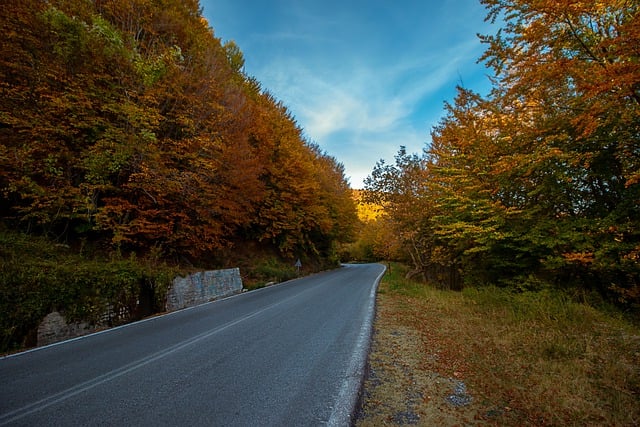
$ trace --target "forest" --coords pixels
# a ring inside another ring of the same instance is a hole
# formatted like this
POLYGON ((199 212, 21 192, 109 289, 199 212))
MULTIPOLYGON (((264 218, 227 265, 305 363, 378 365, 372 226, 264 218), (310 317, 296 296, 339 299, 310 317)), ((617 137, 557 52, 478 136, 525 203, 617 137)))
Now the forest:
POLYGON ((305 268, 314 269, 337 265, 339 243, 353 238, 357 221, 356 210, 342 164, 305 137, 290 111, 253 77, 244 73, 244 55, 234 41, 221 42, 202 15, 198 0, 27 0, 6 2, 0 15, 0 154, 0 259, 1 265, 0 298, 2 349, 19 345, 48 311, 63 310, 71 319, 94 319, 106 305, 128 307, 131 315, 143 288, 153 287, 156 300, 162 297, 170 271, 250 265, 266 281, 274 270, 290 268, 300 257, 305 268))
POLYGON ((243 73, 243 54, 233 40, 222 44, 201 14, 197 1, 110 1, 62 0, 11 2, 2 13, 3 44, 1 61, 2 99, 0 114, 0 183, 2 201, 1 218, 8 227, 50 236, 62 241, 85 239, 100 241, 122 251, 149 251, 152 247, 166 255, 196 261, 241 240, 269 241, 282 255, 305 253, 329 256, 334 240, 349 234, 355 215, 342 165, 304 137, 290 112, 253 78, 243 73))
POLYGON ((501 25, 497 34, 478 36, 487 48, 481 59, 491 72, 491 91, 485 96, 460 86, 454 100, 446 105, 445 115, 431 132, 432 142, 421 154, 413 154, 401 147, 393 163, 379 162, 366 180, 364 200, 382 207, 385 214, 373 224, 389 237, 380 242, 370 236, 368 249, 379 257, 404 259, 413 266, 410 274, 446 289, 460 289, 465 286, 499 285, 518 291, 552 289, 566 290, 583 299, 596 294, 637 312, 640 302, 640 8, 638 1, 525 0, 482 0, 488 11, 487 19, 501 25))

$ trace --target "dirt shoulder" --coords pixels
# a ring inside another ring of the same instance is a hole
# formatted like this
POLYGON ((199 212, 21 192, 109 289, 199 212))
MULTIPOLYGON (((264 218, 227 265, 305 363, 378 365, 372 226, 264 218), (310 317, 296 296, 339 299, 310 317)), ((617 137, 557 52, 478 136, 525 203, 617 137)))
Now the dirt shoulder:
MULTIPOLYGON (((371 352, 369 358, 369 368, 364 387, 363 404, 356 423, 357 426, 412 425, 446 426, 491 424, 490 420, 482 420, 490 417, 484 406, 477 404, 477 400, 467 389, 463 373, 440 365, 447 364, 448 355, 442 352, 439 346, 434 346, 431 351, 425 351, 425 344, 420 333, 407 323, 406 314, 406 302, 403 297, 380 294, 378 298, 378 304, 371 352)), ((454 366, 460 365, 457 361, 454 366)))

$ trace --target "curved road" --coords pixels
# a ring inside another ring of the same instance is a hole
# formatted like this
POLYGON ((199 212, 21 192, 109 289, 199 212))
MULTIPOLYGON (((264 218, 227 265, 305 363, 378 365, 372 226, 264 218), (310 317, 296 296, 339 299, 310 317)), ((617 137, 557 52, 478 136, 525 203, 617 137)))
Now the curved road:
POLYGON ((296 425, 349 425, 361 382, 369 344, 376 286, 385 268, 378 264, 348 266, 103 332, 0 359, 0 425, 213 425, 217 426, 296 425))

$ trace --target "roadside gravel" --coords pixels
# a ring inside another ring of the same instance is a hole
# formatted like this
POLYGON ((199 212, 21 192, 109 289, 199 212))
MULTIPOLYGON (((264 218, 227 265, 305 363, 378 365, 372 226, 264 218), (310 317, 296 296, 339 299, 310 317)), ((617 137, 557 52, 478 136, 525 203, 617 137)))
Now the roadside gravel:
POLYGON ((363 390, 363 400, 355 425, 360 427, 390 425, 451 426, 466 425, 491 425, 488 421, 481 416, 482 406, 475 403, 473 393, 468 388, 461 373, 453 371, 452 375, 439 368, 443 361, 438 351, 429 352, 419 332, 403 322, 401 306, 406 303, 400 295, 378 294, 377 308, 371 352, 369 356, 368 371, 363 390))

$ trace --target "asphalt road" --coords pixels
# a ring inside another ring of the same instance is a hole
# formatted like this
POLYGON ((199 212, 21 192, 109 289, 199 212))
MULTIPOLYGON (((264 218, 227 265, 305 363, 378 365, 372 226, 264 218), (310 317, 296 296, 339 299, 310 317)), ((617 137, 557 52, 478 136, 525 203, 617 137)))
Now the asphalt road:
POLYGON ((288 426, 303 425, 349 425, 361 381, 369 344, 376 286, 385 267, 378 264, 348 266, 122 327, 0 359, 0 425, 59 426, 124 425, 288 426))

